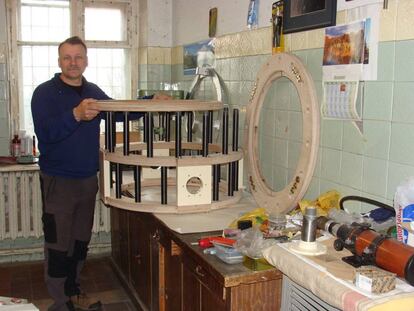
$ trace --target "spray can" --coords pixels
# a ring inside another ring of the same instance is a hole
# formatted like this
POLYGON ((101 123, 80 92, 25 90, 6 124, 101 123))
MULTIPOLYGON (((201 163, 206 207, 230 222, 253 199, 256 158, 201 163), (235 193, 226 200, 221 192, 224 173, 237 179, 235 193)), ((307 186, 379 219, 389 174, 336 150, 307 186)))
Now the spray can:
POLYGON ((271 18, 272 24, 272 54, 283 52, 285 47, 283 31, 283 0, 279 1, 277 1, 272 4, 272 20, 271 18))
POLYGON ((20 156, 21 146, 21 141, 18 135, 19 134, 15 134, 12 140, 11 145, 11 149, 12 155, 13 157, 17 157, 20 156))

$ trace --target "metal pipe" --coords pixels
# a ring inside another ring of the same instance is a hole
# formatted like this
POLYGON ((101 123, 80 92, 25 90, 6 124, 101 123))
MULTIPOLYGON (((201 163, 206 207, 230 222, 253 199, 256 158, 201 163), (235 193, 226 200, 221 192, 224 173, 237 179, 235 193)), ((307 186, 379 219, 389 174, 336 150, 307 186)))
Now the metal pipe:
POLYGON ((115 183, 116 197, 117 199, 121 198, 121 192, 122 180, 121 165, 118 163, 116 163, 115 170, 115 183))
POLYGON ((187 142, 192 142, 192 135, 193 117, 193 112, 187 112, 187 142))
POLYGON ((209 129, 208 142, 211 143, 212 143, 213 133, 213 119, 214 121, 213 115, 213 111, 209 111, 209 129))
POLYGON ((124 156, 128 156, 129 152, 129 146, 130 142, 129 133, 129 112, 124 112, 123 129, 123 152, 124 156))
POLYGON ((152 114, 151 112, 147 112, 145 115, 145 125, 144 130, 146 133, 147 153, 147 157, 153 157, 153 125, 152 114))
POLYGON ((207 157, 208 155, 208 146, 209 138, 208 140, 209 130, 209 114, 208 112, 204 112, 203 115, 203 123, 202 142, 202 155, 203 157, 207 157))
POLYGON ((161 204, 167 204, 167 167, 161 167, 161 204))
POLYGON ((228 109, 226 106, 223 111, 223 125, 222 130, 223 128, 222 141, 222 153, 224 154, 228 154, 228 109))
MULTIPOLYGON (((233 114, 232 143, 232 148, 233 152, 238 151, 238 141, 239 135, 238 131, 239 127, 239 110, 237 109, 233 109, 233 114)), ((233 169, 232 167, 233 173, 233 178, 234 178, 233 182, 234 190, 237 191, 238 189, 238 181, 239 163, 240 162, 236 161, 232 163, 233 169)))
POLYGON ((218 201, 219 199, 219 177, 220 165, 214 165, 213 168, 213 201, 218 201))
POLYGON ((176 128, 175 147, 175 157, 177 158, 181 157, 182 153, 181 152, 181 112, 177 112, 175 113, 176 117, 176 128))
POLYGON ((170 142, 171 138, 171 131, 170 127, 171 121, 171 113, 169 112, 166 113, 165 124, 165 140, 168 142, 170 142))
POLYGON ((141 202, 141 167, 139 166, 134 166, 134 179, 135 185, 134 183, 135 197, 135 202, 141 202))

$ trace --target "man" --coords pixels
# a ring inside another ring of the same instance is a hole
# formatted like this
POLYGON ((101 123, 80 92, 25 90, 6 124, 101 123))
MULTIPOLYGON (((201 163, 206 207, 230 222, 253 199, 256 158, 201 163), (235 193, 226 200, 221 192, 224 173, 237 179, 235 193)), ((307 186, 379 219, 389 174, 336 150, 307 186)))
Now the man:
POLYGON ((97 175, 99 156, 100 111, 95 105, 96 100, 110 99, 99 87, 85 79, 83 74, 88 64, 86 44, 78 37, 71 37, 60 44, 58 50, 58 64, 61 70, 50 80, 38 86, 34 91, 31 104, 35 131, 38 139, 41 189, 43 204, 43 213, 42 217, 45 242, 45 279, 48 290, 54 302, 48 311, 96 310, 101 310, 100 301, 91 304, 80 289, 79 275, 86 258, 91 235, 96 197, 98 188, 97 175))

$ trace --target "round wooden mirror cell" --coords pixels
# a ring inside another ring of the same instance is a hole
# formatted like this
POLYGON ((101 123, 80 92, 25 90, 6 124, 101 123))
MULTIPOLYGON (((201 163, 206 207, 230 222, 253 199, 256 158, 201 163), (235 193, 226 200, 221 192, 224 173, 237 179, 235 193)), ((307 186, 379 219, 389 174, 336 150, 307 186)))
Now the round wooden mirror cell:
POLYGON ((245 134, 245 159, 247 166, 248 181, 251 192, 259 207, 263 207, 270 213, 271 217, 286 213, 295 207, 302 198, 307 190, 315 168, 319 143, 319 128, 320 124, 318 103, 312 78, 298 57, 284 53, 273 55, 263 66, 257 76, 256 82, 253 88, 250 101, 247 107, 245 134), (285 188, 279 191, 273 191, 261 173, 259 151, 259 141, 260 115, 266 95, 274 81, 282 77, 289 79, 296 89, 302 107, 302 141, 299 158, 295 172, 285 188))

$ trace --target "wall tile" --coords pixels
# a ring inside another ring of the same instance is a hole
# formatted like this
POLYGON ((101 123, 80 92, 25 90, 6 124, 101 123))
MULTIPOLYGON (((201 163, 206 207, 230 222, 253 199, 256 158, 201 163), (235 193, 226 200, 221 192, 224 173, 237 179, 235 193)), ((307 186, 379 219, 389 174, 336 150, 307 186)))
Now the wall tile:
MULTIPOLYGON (((9 150, 10 142, 9 135, 6 136, 8 137, 2 138, 4 137, 0 137, 0 156, 9 156, 10 154, 10 148, 9 150)), ((7 133, 2 133, 1 136, 5 135, 7 133)), ((7 134, 9 134, 8 131, 7 134)))
POLYGON ((388 41, 395 40, 396 33, 397 13, 397 1, 388 1, 388 6, 387 10, 381 10, 380 15, 380 24, 379 37, 380 41, 388 41))
POLYGON ((378 121, 364 120, 364 136, 366 140, 365 143, 365 155, 375 158, 382 159, 388 159, 389 152, 390 148, 391 126, 389 122, 382 121, 378 121))
POLYGON ((388 171, 388 161, 372 158, 364 157, 363 178, 362 190, 368 193, 379 196, 384 197, 386 196, 386 191, 388 171))
POLYGON ((393 123, 392 126, 391 136, 391 140, 390 161, 396 162, 402 164, 410 165, 414 166, 414 124, 397 123, 393 123))
POLYGON ((0 63, 0 81, 7 81, 7 71, 6 64, 2 63, 0 63))
POLYGON ((389 42, 379 42, 378 52, 377 81, 394 81, 395 55, 395 44, 394 40, 389 42))
POLYGON ((353 123, 345 121, 344 123, 343 121, 343 151, 344 151, 357 154, 363 154, 363 153, 365 149, 365 139, 359 132, 353 123))
POLYGON ((295 170, 297 166, 299 160, 301 148, 302 145, 303 144, 292 141, 288 141, 288 168, 295 170))
POLYGON ((401 122, 414 123, 414 104, 413 106, 414 98, 414 82, 396 82, 394 86, 394 101, 392 113, 392 118, 394 122, 401 122))
POLYGON ((312 50, 307 50, 307 68, 311 75, 314 81, 321 81, 322 79, 322 69, 323 49, 310 49, 312 50))
MULTIPOLYGON (((399 41, 395 43, 395 81, 414 81, 413 75, 414 69, 414 40, 409 40, 407 41, 399 41)), ((410 28, 414 30, 414 27, 405 27, 410 28)), ((410 13, 414 12, 414 8, 410 13)))
POLYGON ((276 111, 275 118, 276 129, 275 136, 279 138, 287 139, 288 137, 288 126, 289 128, 288 119, 288 112, 286 111, 276 111))
POLYGON ((347 186, 352 188, 361 189, 362 185, 362 180, 363 158, 361 155, 352 154, 352 153, 343 152, 342 155, 341 176, 340 179, 341 183, 347 186))
POLYGON ((367 81, 364 88, 365 96, 363 118, 365 120, 379 120, 390 121, 392 112, 393 92, 393 82, 387 82, 367 81))
POLYGON ((290 140, 298 141, 302 141, 302 114, 299 112, 290 111, 288 115, 289 115, 289 126, 288 135, 290 140))
POLYGON ((285 188, 287 184, 288 178, 288 172, 287 168, 278 166, 273 166, 272 173, 273 171, 273 190, 275 191, 279 191, 285 188))
POLYGON ((6 101, 7 97, 7 93, 6 82, 4 81, 0 81, 0 101, 6 101))
POLYGON ((314 200, 321 194, 320 189, 320 179, 318 178, 312 178, 312 179, 306 192, 304 196, 304 199, 309 200, 314 200))
POLYGON ((321 120, 321 140, 320 142, 321 146, 326 147, 333 149, 341 150, 342 148, 343 126, 343 121, 337 120, 321 120))
POLYGON ((322 150, 321 169, 321 177, 332 181, 338 181, 340 176, 341 160, 341 153, 340 151, 327 148, 323 148, 322 150))
POLYGON ((272 143, 273 147, 273 165, 276 166, 288 167, 288 141, 282 139, 276 138, 275 137, 272 143))

